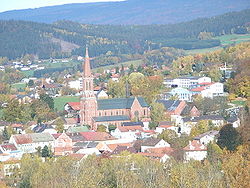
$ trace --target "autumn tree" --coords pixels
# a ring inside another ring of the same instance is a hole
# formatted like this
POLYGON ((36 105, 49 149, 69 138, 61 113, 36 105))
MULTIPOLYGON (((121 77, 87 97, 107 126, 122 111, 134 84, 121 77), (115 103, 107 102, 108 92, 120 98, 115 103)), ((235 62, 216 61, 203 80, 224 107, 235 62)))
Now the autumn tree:
POLYGON ((155 102, 153 104, 152 102, 151 108, 152 106, 151 113, 151 120, 154 122, 159 122, 165 120, 166 120, 165 112, 165 108, 163 104, 155 102))
POLYGON ((56 129, 58 133, 63 133, 64 129, 64 122, 62 118, 58 118, 55 123, 56 125, 56 129))

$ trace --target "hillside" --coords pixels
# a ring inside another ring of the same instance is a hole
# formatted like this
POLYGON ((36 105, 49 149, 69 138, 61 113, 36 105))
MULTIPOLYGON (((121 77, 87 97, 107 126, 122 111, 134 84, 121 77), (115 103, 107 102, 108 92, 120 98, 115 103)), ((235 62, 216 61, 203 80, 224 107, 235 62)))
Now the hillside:
POLYGON ((156 25, 128 26, 102 25, 94 25, 82 24, 70 21, 59 21, 52 24, 39 23, 27 21, 21 21, 9 20, 11 21, 0 20, 0 56, 4 56, 13 59, 24 56, 26 54, 32 54, 41 58, 55 58, 68 57, 72 55, 84 55, 84 47, 87 43, 90 49, 91 57, 105 54, 110 51, 111 55, 130 54, 141 54, 148 50, 159 49, 162 47, 173 47, 187 50, 209 48, 216 47, 221 45, 220 40, 211 36, 219 36, 227 34, 244 34, 248 33, 250 18, 250 9, 237 12, 229 13, 210 18, 204 18, 178 24, 156 25), (204 34, 204 30, 207 36, 201 38, 201 34, 204 34))
POLYGON ((210 17, 234 11, 239 11, 245 9, 250 8, 250 4, 249 0, 174 0, 126 0, 128 1, 116 2, 94 3, 72 4, 46 7, 34 9, 17 10, 0 13, 0 19, 10 20, 8 19, 33 21, 37 22, 50 23, 63 19, 88 24, 118 24, 127 25, 136 24, 140 25, 155 24, 162 24, 177 23, 192 20, 198 18, 210 17))

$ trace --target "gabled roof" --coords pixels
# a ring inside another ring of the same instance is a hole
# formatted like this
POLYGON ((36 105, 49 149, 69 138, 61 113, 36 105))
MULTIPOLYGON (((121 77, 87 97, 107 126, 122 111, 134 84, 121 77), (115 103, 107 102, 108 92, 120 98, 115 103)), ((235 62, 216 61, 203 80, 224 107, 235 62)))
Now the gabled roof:
POLYGON ((161 140, 162 139, 154 138, 148 138, 144 140, 143 139, 141 146, 154 146, 160 142, 161 140))
POLYGON ((80 110, 80 102, 70 102, 66 103, 70 106, 71 106, 71 107, 73 110, 78 111, 80 110))
POLYGON ((162 121, 160 122, 159 123, 159 127, 170 127, 174 126, 174 122, 168 121, 162 121))
POLYGON ((136 149, 134 147, 122 146, 119 145, 119 147, 118 145, 112 153, 113 154, 119 154, 124 151, 129 151, 131 153, 136 153, 136 149))
POLYGON ((80 134, 84 137, 85 141, 101 141, 110 140, 114 140, 115 138, 108 133, 104 132, 81 132, 80 134))
POLYGON ((189 144, 190 145, 188 145, 184 148, 182 149, 185 151, 207 151, 207 150, 206 146, 202 144, 197 140, 192 140, 194 141, 190 141, 189 144))
POLYGON ((200 140, 202 137, 207 136, 218 136, 219 135, 219 131, 213 130, 206 132, 195 137, 194 140, 200 140))
POLYGON ((169 111, 173 111, 178 107, 181 102, 180 100, 157 100, 157 102, 163 104, 166 110, 169 111))
MULTIPOLYGON (((0 147, 4 149, 6 151, 11 150, 9 151, 13 151, 17 150, 16 146, 14 144, 6 143, 8 144, 4 144, 0 145, 0 147)), ((1 151, 1 150, 0 149, 0 151, 1 151)))
MULTIPOLYGON (((135 99, 135 97, 131 97, 129 98, 121 98, 105 99, 101 99, 97 100, 98 108, 98 110, 118 109, 130 109, 135 99)), ((137 98, 139 102, 142 107, 149 107, 149 106, 144 99, 145 98, 139 97, 137 97, 137 98)))
POLYGON ((127 116, 123 116, 121 115, 119 116, 104 116, 96 117, 92 118, 96 121, 94 122, 100 122, 115 121, 127 121, 131 119, 127 116))
POLYGON ((29 134, 21 134, 13 135, 14 139, 15 140, 17 144, 24 144, 40 142, 47 142, 54 141, 54 137, 48 133, 33 133, 29 134))
POLYGON ((170 154, 175 150, 173 148, 169 147, 161 147, 159 148, 149 148, 146 150, 150 153, 165 153, 170 154))

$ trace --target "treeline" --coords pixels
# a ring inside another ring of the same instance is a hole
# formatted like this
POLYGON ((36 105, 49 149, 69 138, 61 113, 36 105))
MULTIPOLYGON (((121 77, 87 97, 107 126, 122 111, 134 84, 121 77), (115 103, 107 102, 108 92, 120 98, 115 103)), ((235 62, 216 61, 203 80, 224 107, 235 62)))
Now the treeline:
POLYGON ((0 21, 0 56, 5 56, 12 60, 27 54, 32 54, 36 55, 40 58, 59 57, 74 55, 84 55, 83 47, 88 44, 91 56, 97 56, 105 54, 109 51, 116 55, 123 54, 141 54, 146 51, 163 47, 171 47, 185 49, 207 48, 220 45, 220 41, 210 38, 216 36, 235 33, 240 34, 248 33, 250 18, 250 9, 242 11, 229 13, 219 16, 208 18, 197 19, 193 21, 178 24, 160 25, 147 25, 141 26, 137 25, 127 26, 101 25, 89 25, 68 21, 59 21, 53 24, 47 24, 23 21, 0 21), (61 43, 53 42, 53 39, 58 39, 82 46, 77 50, 75 46, 67 52, 63 51, 61 43), (208 38, 202 38, 199 36, 202 32, 206 32, 210 34, 208 38))

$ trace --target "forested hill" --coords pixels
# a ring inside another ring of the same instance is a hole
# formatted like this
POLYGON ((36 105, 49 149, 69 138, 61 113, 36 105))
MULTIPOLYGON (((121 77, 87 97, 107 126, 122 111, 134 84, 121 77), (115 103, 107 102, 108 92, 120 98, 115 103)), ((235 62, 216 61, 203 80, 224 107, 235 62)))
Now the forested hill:
POLYGON ((124 26, 104 25, 90 25, 67 21, 59 21, 52 24, 48 24, 25 21, 16 21, 12 20, 8 21, 0 20, 0 56, 5 56, 12 59, 28 54, 38 55, 39 58, 58 57, 74 55, 83 55, 84 50, 78 47, 88 44, 90 49, 91 56, 97 56, 101 54, 106 54, 109 50, 113 55, 122 54, 127 54, 142 53, 146 50, 158 49, 165 46, 186 49, 208 48, 220 45, 220 41, 211 38, 211 36, 216 36, 234 33, 241 34, 248 33, 250 20, 250 9, 238 12, 228 13, 223 15, 210 18, 204 18, 178 24, 160 25, 124 26))
POLYGON ((10 11, 2 13, 0 13, 0 19, 16 19, 47 23, 51 23, 63 19, 81 23, 94 24, 123 24, 127 25, 136 24, 140 25, 153 24, 161 24, 176 23, 193 20, 193 19, 205 17, 210 17, 234 11, 239 11, 245 9, 250 8, 250 4, 249 0, 127 0, 120 2, 88 3, 76 4, 70 4, 58 6, 54 6, 35 9, 30 9, 10 11))

